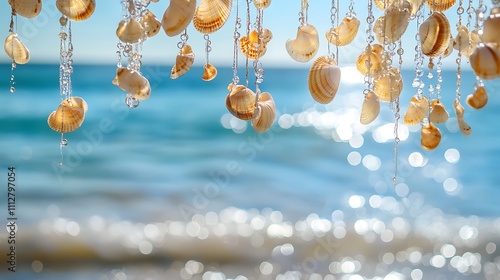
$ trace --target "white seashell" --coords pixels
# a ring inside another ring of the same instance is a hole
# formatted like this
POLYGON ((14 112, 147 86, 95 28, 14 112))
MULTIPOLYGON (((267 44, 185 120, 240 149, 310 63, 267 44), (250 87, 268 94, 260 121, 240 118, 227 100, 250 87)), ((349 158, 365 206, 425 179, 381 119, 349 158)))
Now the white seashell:
POLYGON ((373 93, 372 91, 367 94, 366 94, 363 102, 362 107, 360 118, 360 123, 364 125, 370 124, 372 122, 376 119, 379 114, 380 110, 380 103, 377 96, 374 92, 373 93))
POLYGON ((5 40, 4 49, 6 53, 15 63, 20 64, 24 64, 30 61, 30 52, 17 35, 17 33, 10 33, 5 40))
POLYGON ((81 21, 89 18, 94 12, 96 3, 95 4, 95 0, 56 0, 56 6, 59 11, 65 15, 70 19, 76 21, 81 21))
POLYGON ((353 41, 357 34, 360 24, 360 20, 355 17, 344 17, 344 18, 337 28, 332 28, 325 33, 326 38, 331 44, 339 46, 343 46, 347 45, 353 41))
POLYGON ((426 97, 424 96, 423 95, 421 99, 419 99, 415 96, 414 95, 411 99, 410 103, 405 114, 403 118, 405 124, 410 126, 418 124, 423 121, 429 112, 429 103, 426 97))
POLYGON ((169 36, 175 36, 179 34, 184 31, 192 20, 196 9, 196 0, 171 0, 169 5, 164 14, 162 20, 162 26, 165 32, 169 36))
POLYGON ((190 46, 186 44, 182 48, 176 58, 176 62, 171 71, 171 79, 176 79, 180 77, 186 73, 188 71, 189 71, 193 64, 194 63, 195 55, 192 50, 191 46, 190 46))
POLYGON ((374 26, 374 30, 375 36, 377 40, 380 44, 384 44, 384 40, 388 43, 394 43, 400 39, 405 32, 408 26, 410 20, 411 12, 411 4, 407 1, 403 0, 400 4, 398 1, 393 2, 386 10, 383 16, 377 19, 374 26))
POLYGON ((113 84, 118 86, 121 89, 131 94, 131 96, 138 100, 144 100, 150 98, 151 88, 149 82, 140 72, 123 67, 117 69, 117 73, 115 79, 113 80, 113 84))
POLYGON ((262 92, 264 93, 259 94, 259 98, 257 103, 257 107, 253 117, 251 123, 255 131, 259 133, 262 133, 270 129, 275 119, 276 114, 276 110, 274 101, 271 95, 267 92, 262 92))
POLYGON ((312 97, 316 101, 322 104, 326 104, 331 102, 334 98, 337 92, 340 83, 341 77, 341 70, 336 64, 334 60, 325 56, 320 56, 315 60, 310 69, 308 77, 308 87, 312 97))
POLYGON ((437 124, 446 122, 449 118, 449 115, 447 111, 444 106, 444 104, 437 99, 435 99, 431 101, 431 108, 429 116, 429 121, 437 124))
POLYGON ((39 15, 42 9, 42 1, 40 0, 8 0, 8 2, 13 10, 14 10, 16 14, 20 15, 27 18, 33 18, 39 15))
POLYGON ((319 46, 319 40, 318 33, 315 27, 309 24, 298 27, 299 28, 295 39, 288 39, 286 43, 286 49, 289 55, 295 60, 299 62, 306 62, 311 60, 316 54, 318 50, 319 46))
POLYGON ((370 75, 378 75, 382 68, 383 55, 384 51, 383 46, 377 44, 369 45, 358 58, 356 62, 356 67, 359 72, 363 75, 368 75, 368 68, 370 68, 370 75), (369 61, 370 65, 367 65, 369 61))

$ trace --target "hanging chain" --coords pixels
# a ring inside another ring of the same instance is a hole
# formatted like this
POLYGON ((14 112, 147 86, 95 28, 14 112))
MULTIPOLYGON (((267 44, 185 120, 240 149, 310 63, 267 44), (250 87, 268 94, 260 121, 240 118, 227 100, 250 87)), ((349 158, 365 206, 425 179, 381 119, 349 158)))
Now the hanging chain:
POLYGON ((415 37, 416 42, 415 51, 415 58, 414 60, 416 64, 415 73, 415 78, 413 79, 412 86, 417 89, 417 96, 420 100, 423 96, 423 88, 426 86, 422 78, 424 72, 423 69, 424 56, 423 55, 420 41, 419 28, 424 20, 425 9, 425 5, 421 5, 419 9, 416 14, 416 23, 417 31, 415 37))
MULTIPOLYGON (((71 86, 71 74, 73 73, 72 58, 73 51, 72 38, 72 34, 71 21, 63 14, 59 20, 61 27, 59 35, 60 41, 60 75, 59 79, 60 85, 60 97, 61 101, 68 100, 71 102, 72 87, 71 86)), ((68 146, 68 141, 64 137, 64 133, 61 133, 60 140, 60 161, 59 166, 62 167, 63 163, 63 149, 68 146)))
MULTIPOLYGON (((14 8, 15 6, 15 2, 13 6, 12 4, 12 9, 9 28, 9 33, 17 33, 17 14, 14 8)), ((9 92, 14 93, 16 89, 15 86, 16 85, 14 72, 17 66, 17 64, 13 58, 11 66, 10 85, 10 87, 9 92)), ((11 47, 12 51, 14 49, 13 45, 14 41, 12 39, 12 43, 11 47)))
MULTIPOLYGON (((461 64, 462 56, 461 52, 458 52, 458 56, 456 60, 457 68, 457 79, 456 98, 456 102, 459 102, 461 97, 461 88, 460 90, 461 84, 461 64)), ((458 9, 457 10, 458 19, 457 24, 457 28, 462 25, 462 15, 464 12, 463 4, 463 0, 460 0, 458 9)), ((460 48, 460 39, 459 41, 459 50, 460 48)))
POLYGON ((301 10, 299 13, 299 21, 301 25, 302 26, 307 25, 308 19, 308 6, 309 8, 308 0, 302 0, 301 3, 301 10))
POLYGON ((204 34, 204 37, 203 37, 206 42, 205 44, 206 60, 206 64, 209 64, 209 54, 211 51, 212 50, 211 43, 210 39, 208 34, 204 34))
POLYGON ((187 33, 187 29, 185 29, 183 33, 180 36, 180 42, 178 42, 177 47, 180 49, 182 49, 186 44, 189 38, 188 34, 187 33))
POLYGON ((373 28, 374 19, 373 10, 373 0, 368 0, 368 15, 366 19, 367 27, 366 32, 367 36, 366 43, 367 41, 367 46, 365 50, 367 58, 368 58, 366 62, 367 73, 364 78, 364 87, 363 94, 366 96, 369 92, 373 90, 373 83, 371 79, 371 46, 374 41, 373 28))
MULTIPOLYGON (((475 23, 475 31, 478 32, 481 30, 484 22, 484 16, 487 9, 486 5, 484 5, 483 0, 479 0, 479 5, 477 9, 475 10, 476 14, 475 23)), ((476 82, 474 86, 474 90, 476 90, 480 87, 484 86, 484 84, 481 78, 477 75, 476 76, 476 82)))
POLYGON ((234 41, 233 56, 233 63, 232 67, 233 73, 233 78, 232 82, 233 86, 237 85, 239 83, 238 70, 238 42, 240 38, 241 34, 240 36, 239 30, 241 27, 241 19, 239 16, 239 8, 238 1, 236 1, 236 19, 234 33, 233 37, 234 41))
MULTIPOLYGON (((255 89, 256 94, 255 105, 257 109, 257 103, 259 99, 261 91, 260 92, 259 84, 263 83, 264 81, 264 70, 263 70, 261 62, 259 60, 259 56, 257 56, 254 60, 253 64, 255 76, 255 83, 256 91, 255 89)), ((257 12, 256 23, 256 27, 258 34, 258 44, 257 48, 260 50, 261 48, 261 44, 263 44, 262 39, 262 27, 263 13, 263 9, 258 9, 257 12)))
MULTIPOLYGON (((337 22, 337 18, 338 10, 336 6, 336 1, 334 0, 332 0, 330 14, 331 25, 333 29, 337 27, 336 22, 337 22)), ((328 41, 327 45, 328 51, 329 56, 335 61, 336 57, 331 51, 331 45, 330 41, 333 41, 331 40, 326 40, 328 41)), ((332 31, 330 34, 331 37, 335 36, 332 31)), ((337 40, 337 38, 334 39, 337 40)))
MULTIPOLYGON (((246 10, 247 21, 246 30, 246 34, 247 38, 249 38, 251 25, 250 3, 253 0, 246 0, 246 5, 247 3, 246 10)), ((249 83, 249 60, 248 56, 245 56, 245 79, 246 83, 245 86, 248 87, 249 83)))
POLYGON ((351 0, 349 6, 349 11, 346 15, 347 17, 352 18, 356 17, 356 14, 354 8, 354 0, 351 0))

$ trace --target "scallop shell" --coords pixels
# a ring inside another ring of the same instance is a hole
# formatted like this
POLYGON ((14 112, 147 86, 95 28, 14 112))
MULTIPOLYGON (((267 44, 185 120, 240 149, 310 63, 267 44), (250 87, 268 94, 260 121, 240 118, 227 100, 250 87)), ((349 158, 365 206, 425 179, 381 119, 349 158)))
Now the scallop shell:
POLYGON ((142 23, 144 30, 145 28, 145 35, 148 37, 152 37, 158 33, 161 28, 161 23, 155 15, 149 10, 148 9, 146 15, 142 18, 141 19, 141 25, 142 23))
POLYGON ((411 5, 408 1, 404 1, 400 4, 397 2, 395 2, 388 7, 385 12, 384 16, 379 17, 375 23, 374 28, 375 37, 380 44, 384 44, 384 39, 389 43, 393 43, 399 40, 406 30, 408 26, 410 18, 411 12, 411 5))
POLYGON ((484 79, 492 79, 500 77, 500 51, 497 46, 491 43, 485 43, 487 44, 480 43, 473 52, 470 57, 470 64, 477 76, 484 79))
POLYGON ((431 108, 429 116, 429 121, 436 124, 445 122, 449 119, 449 115, 447 111, 444 106, 444 104, 437 99, 435 99, 431 101, 431 108))
POLYGON ((372 92, 372 91, 365 95, 365 98, 363 102, 362 107, 360 118, 360 123, 364 125, 366 125, 372 122, 376 119, 379 114, 380 110, 380 103, 377 96, 374 92, 372 92))
POLYGON ((124 42, 129 43, 136 43, 140 40, 144 38, 146 31, 142 25, 136 20, 133 18, 128 19, 130 20, 121 20, 116 31, 116 34, 119 39, 124 42))
POLYGON ((202 80, 206 81, 210 81, 214 79, 217 75, 217 71, 216 67, 209 63, 208 63, 204 65, 204 71, 202 76, 202 80))
POLYGON ((226 98, 226 106, 229 112, 236 117, 242 120, 250 120, 254 116, 256 95, 252 90, 242 85, 233 86, 230 92, 226 98))
POLYGON ((484 107, 487 104, 488 100, 488 96, 486 91, 484 87, 483 88, 482 86, 477 88, 477 89, 474 93, 467 96, 466 103, 471 107, 475 109, 480 109, 484 107))
POLYGON ((299 28, 295 39, 288 39, 286 42, 286 49, 289 55, 295 60, 299 62, 307 62, 311 60, 316 54, 318 50, 319 46, 319 40, 318 33, 315 27, 309 24, 298 27, 299 28))
POLYGON ((96 3, 95 4, 95 0, 56 0, 56 6, 59 11, 65 15, 70 19, 76 21, 81 21, 86 19, 90 17, 94 12, 96 3))
POLYGON ((423 149, 428 150, 432 150, 436 148, 439 144, 441 140, 441 133, 439 129, 434 125, 431 123, 429 123, 422 126, 421 135, 421 145, 423 149))
POLYGON ((87 104, 82 98, 78 97, 71 97, 61 102, 57 110, 52 112, 49 116, 47 122, 50 128, 56 131, 61 133, 65 133, 74 131, 80 127, 83 123, 85 114, 88 108, 87 104))
POLYGON ((378 44, 367 46, 367 47, 363 53, 359 56, 356 62, 356 66, 358 71, 363 75, 368 75, 368 61, 370 64, 370 75, 378 74, 382 69, 382 59, 383 47, 378 44), (381 47, 382 51, 378 51, 381 47), (368 52, 370 56, 368 58, 368 52))
POLYGON ((452 7, 456 2, 456 0, 426 0, 426 3, 429 8, 434 11, 444 12, 445 11, 452 7))
POLYGON ((177 79, 188 71, 189 71, 192 66, 194 62, 195 56, 192 50, 191 46, 190 46, 186 44, 182 48, 176 58, 176 62, 171 71, 171 79, 177 79))
POLYGON ((196 8, 193 19, 193 23, 196 30, 203 34, 209 34, 214 32, 220 29, 224 25, 228 18, 230 14, 232 5, 232 0, 201 0, 200 5, 196 8))
POLYGON ((184 31, 192 20, 196 9, 196 0, 171 0, 169 5, 164 14, 162 20, 162 25, 163 29, 168 36, 175 36, 179 34, 184 31))
POLYGON ((271 0, 254 0, 253 2, 256 8, 259 9, 263 9, 267 8, 271 4, 271 0))
POLYGON ((144 100, 150 98, 151 89, 149 81, 139 72, 123 67, 117 69, 117 73, 115 78, 112 83, 116 85, 121 89, 131 94, 135 98, 139 100, 144 100))
POLYGON ((394 1, 395 0, 374 0, 373 2, 375 3, 376 7, 380 9, 380 10, 384 10, 391 5, 394 1))
POLYGON ((360 20, 355 17, 344 17, 344 18, 338 27, 332 28, 325 34, 326 38, 331 44, 339 46, 343 46, 347 45, 353 41, 357 34, 360 24, 360 20))
POLYGON ((499 32, 500 28, 500 7, 495 7, 497 8, 493 8, 491 14, 484 21, 483 29, 483 33, 481 37, 482 41, 486 43, 496 43, 500 46, 500 36, 499 32))
POLYGON ((10 33, 5 40, 4 49, 6 53, 12 60, 18 64, 24 64, 30 61, 30 53, 28 49, 17 35, 17 33, 10 33))
POLYGON ((396 100, 399 96, 403 88, 403 81, 400 72, 397 67, 392 67, 392 69, 383 73, 378 75, 374 80, 374 91, 378 97, 381 102, 392 102, 396 100))
POLYGON ((253 30, 249 35, 247 38, 247 36, 243 36, 240 40, 240 49, 244 55, 248 58, 253 59, 257 59, 261 57, 265 54, 267 50, 266 45, 263 40, 259 45, 259 40, 257 31, 253 30))
POLYGON ((341 70, 336 64, 334 60, 325 56, 320 56, 315 60, 310 69, 308 77, 308 87, 312 97, 316 101, 322 104, 326 104, 331 102, 334 98, 337 92, 340 83, 341 75, 341 70))
POLYGON ((259 133, 262 133, 270 129, 275 119, 276 115, 276 110, 274 101, 271 95, 267 92, 262 92, 264 93, 259 94, 259 98, 257 104, 257 108, 252 119, 251 123, 255 131, 259 133))
POLYGON ((434 12, 428 19, 423 22, 419 28, 419 33, 422 51, 425 55, 433 57, 434 56, 438 56, 444 52, 448 47, 450 38, 450 24, 448 20, 444 14, 440 12, 434 12))
POLYGON ((20 15, 27 18, 33 18, 39 15, 42 9, 42 1, 40 0, 9 0, 8 2, 13 10, 14 10, 16 14, 20 15))
POLYGON ((429 103, 426 97, 424 96, 423 95, 421 99, 419 99, 415 96, 414 95, 411 99, 410 103, 405 114, 403 118, 405 124, 410 126, 418 124, 423 121, 429 112, 429 103))
POLYGON ((461 105, 459 101, 455 99, 453 105, 457 118, 458 125, 461 131, 464 135, 469 136, 471 133, 471 127, 465 122, 464 118, 465 108, 461 105))

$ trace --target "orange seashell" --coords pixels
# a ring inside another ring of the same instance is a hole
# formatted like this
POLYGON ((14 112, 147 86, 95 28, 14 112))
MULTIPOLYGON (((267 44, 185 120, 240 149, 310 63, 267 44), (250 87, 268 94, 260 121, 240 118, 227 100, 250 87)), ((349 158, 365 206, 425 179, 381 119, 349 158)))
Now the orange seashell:
POLYGON ((421 135, 421 145, 423 149, 428 150, 432 150, 436 148, 440 143, 441 139, 441 133, 439 129, 431 123, 429 123, 422 126, 421 135))
POLYGON ((8 2, 13 10, 14 10, 16 14, 20 15, 27 18, 33 18, 39 15, 42 9, 42 1, 40 0, 9 0, 8 2))
POLYGON ((202 80, 206 81, 210 81, 214 79, 217 75, 217 71, 216 67, 209 63, 208 63, 204 65, 204 71, 202 76, 202 80))
POLYGON ((242 120, 250 120, 254 116, 256 96, 254 92, 246 87, 242 85, 236 85, 232 87, 230 92, 226 98, 226 106, 229 112, 236 117, 242 120))
POLYGON ((475 109, 480 109, 484 107, 487 104, 488 100, 488 96, 486 91, 484 87, 483 88, 482 86, 477 88, 474 93, 467 96, 466 103, 471 107, 475 109))
POLYGON ((200 5, 196 8, 193 19, 193 24, 196 30, 203 34, 209 34, 214 32, 220 29, 225 23, 229 17, 231 10, 232 4, 232 0, 201 0, 200 5))
POLYGON ((443 54, 448 47, 451 34, 450 29, 450 24, 448 20, 444 14, 440 12, 434 12, 430 17, 423 22, 419 28, 419 33, 422 50, 423 54, 433 57, 443 54))
POLYGON ((470 57, 470 64, 477 76, 484 79, 494 79, 500 76, 500 50, 495 44, 489 43, 484 44, 480 43, 473 52, 470 57))
POLYGON ((248 58, 253 59, 257 59, 261 57, 265 54, 267 50, 266 45, 263 40, 259 45, 259 38, 258 34, 256 30, 254 30, 249 34, 248 38, 247 36, 243 36, 240 40, 240 49, 244 55, 248 58))
POLYGON ((426 3, 429 8, 434 11, 444 12, 445 11, 452 7, 456 2, 456 0, 426 0, 426 3))
POLYGON ((469 136, 471 133, 471 127, 465 122, 464 117, 465 109, 460 103, 457 99, 455 99, 453 105, 454 109, 455 107, 455 112, 457 117, 457 121, 460 129, 463 134, 467 136, 469 136))
POLYGON ((95 11, 95 4, 96 6, 95 0, 56 0, 56 6, 59 11, 70 19, 76 21, 80 21, 88 19, 95 11))
POLYGON ((195 55, 192 50, 191 46, 190 46, 186 44, 182 48, 176 58, 176 62, 171 71, 171 79, 176 79, 180 77, 190 70, 194 62, 195 56, 195 55))
POLYGON ((151 89, 149 81, 139 72, 123 67, 117 69, 117 73, 115 78, 112 83, 117 86, 121 89, 128 92, 131 96, 138 100, 144 100, 150 98, 151 89))
POLYGON ((431 101, 431 108, 429 116, 429 121, 436 124, 445 122, 449 119, 449 115, 447 111, 444 106, 444 104, 437 99, 435 99, 431 101))
POLYGON ((347 45, 353 41, 357 34, 360 24, 360 20, 355 17, 344 17, 344 18, 337 28, 332 28, 325 33, 326 38, 331 44, 339 46, 343 46, 347 45))
POLYGON ((411 10, 411 4, 407 1, 403 1, 400 3, 396 1, 391 4, 385 11, 384 15, 377 19, 374 25, 374 30, 375 36, 377 40, 380 44, 384 44, 384 40, 388 43, 394 43, 400 39, 406 30, 408 26, 410 20, 411 10))
POLYGON ((158 33, 161 28, 161 23, 155 15, 149 10, 148 9, 146 14, 143 18, 142 17, 140 22, 143 27, 145 31, 145 35, 148 37, 152 37, 158 33))
POLYGON ((145 35, 146 35, 146 31, 142 25, 138 21, 133 18, 129 18, 131 19, 119 21, 120 22, 116 31, 116 34, 119 39, 124 42, 129 43, 136 43, 143 39, 144 39, 145 35))
POLYGON ((259 94, 259 98, 257 103, 257 107, 255 111, 251 122, 252 126, 257 133, 262 133, 270 129, 275 119, 276 114, 276 110, 274 101, 271 95, 267 92, 262 92, 264 93, 259 94))
POLYGON ((500 36, 499 32, 500 28, 500 7, 496 7, 492 9, 490 16, 489 16, 484 20, 483 31, 481 38, 484 43, 495 43, 500 46, 500 36))
POLYGON ((341 77, 341 70, 336 64, 334 60, 329 58, 325 56, 320 56, 315 60, 310 69, 308 77, 308 87, 312 97, 316 101, 322 104, 326 104, 331 102, 334 98, 337 92, 340 83, 341 77))
POLYGON ((270 6, 271 2, 271 0, 253 0, 253 2, 254 6, 258 9, 264 9, 270 6))
POLYGON ((57 110, 52 112, 49 116, 47 122, 50 128, 56 131, 61 133, 65 133, 74 131, 80 127, 83 123, 85 114, 88 108, 87 104, 82 98, 78 97, 71 97, 61 102, 57 110))

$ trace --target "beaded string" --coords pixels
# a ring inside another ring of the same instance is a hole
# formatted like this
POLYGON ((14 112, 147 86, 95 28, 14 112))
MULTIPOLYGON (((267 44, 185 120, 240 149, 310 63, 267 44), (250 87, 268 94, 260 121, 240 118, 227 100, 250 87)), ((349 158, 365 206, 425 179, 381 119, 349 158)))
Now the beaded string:
MULTIPOLYGON (((60 41, 60 67, 59 72, 60 94, 60 98, 61 102, 68 99, 71 103, 72 88, 71 79, 71 74, 73 73, 72 58, 73 50, 71 21, 63 14, 59 20, 60 24, 60 31, 59 35, 60 41)), ((59 166, 62 167, 63 165, 63 150, 68 144, 68 140, 64 138, 64 133, 61 133, 60 140, 60 161, 59 166)), ((64 121, 64 116, 62 118, 64 121)), ((64 114, 64 110, 62 113, 64 114)))
POLYGON ((239 16, 239 5, 237 0, 236 3, 236 17, 234 33, 233 37, 234 41, 233 56, 233 62, 232 66, 233 74, 233 78, 232 82, 234 88, 239 82, 238 71, 238 42, 241 36, 239 30, 241 27, 241 19, 239 16))

